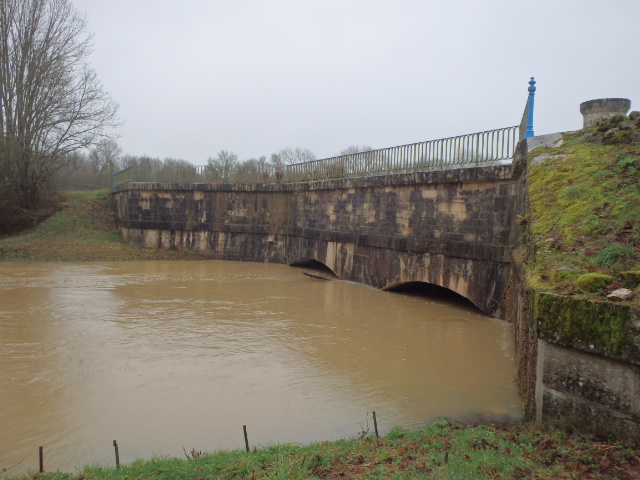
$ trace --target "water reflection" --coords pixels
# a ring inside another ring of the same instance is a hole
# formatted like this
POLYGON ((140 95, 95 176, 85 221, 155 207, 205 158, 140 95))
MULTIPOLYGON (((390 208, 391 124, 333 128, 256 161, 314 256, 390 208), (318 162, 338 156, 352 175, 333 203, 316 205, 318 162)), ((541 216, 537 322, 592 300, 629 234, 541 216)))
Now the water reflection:
POLYGON ((354 435, 366 425, 368 411, 377 410, 381 431, 393 425, 418 426, 437 416, 497 415, 518 416, 519 402, 514 384, 510 326, 463 305, 440 302, 413 295, 389 293, 349 282, 323 282, 303 276, 301 270, 280 265, 207 261, 199 262, 131 262, 96 264, 0 264, 0 423, 6 433, 0 441, 0 469, 26 458, 24 469, 37 467, 37 445, 45 445, 47 470, 70 470, 85 463, 113 463, 112 440, 118 440, 122 462, 158 454, 182 455, 182 447, 209 450, 242 446, 242 424, 248 425, 251 443, 308 442, 354 435))

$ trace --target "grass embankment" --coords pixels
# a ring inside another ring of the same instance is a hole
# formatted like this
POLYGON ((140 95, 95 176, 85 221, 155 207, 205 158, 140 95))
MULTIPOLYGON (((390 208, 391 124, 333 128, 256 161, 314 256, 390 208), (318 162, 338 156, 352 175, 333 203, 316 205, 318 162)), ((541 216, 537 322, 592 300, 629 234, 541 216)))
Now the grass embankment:
POLYGON ((136 461, 119 469, 111 468, 89 467, 79 474, 47 473, 22 478, 58 480, 173 479, 203 480, 208 479, 434 479, 607 479, 627 480, 640 478, 640 451, 618 443, 603 443, 583 437, 569 436, 557 431, 547 432, 525 427, 465 426, 439 422, 418 431, 409 432, 395 427, 383 439, 372 436, 301 446, 286 444, 256 449, 250 452, 238 451, 221 451, 209 454, 193 450, 186 454, 187 458, 158 458, 136 461))
MULTIPOLYGON (((635 124, 621 116, 615 124, 603 123, 593 131, 588 130, 564 136, 564 142, 560 147, 535 149, 530 156, 536 161, 529 168, 530 217, 521 220, 530 223, 530 256, 528 264, 530 286, 539 291, 553 291, 560 294, 585 296, 594 300, 603 300, 611 291, 624 287, 633 291, 640 286, 640 141, 617 142, 614 136, 603 139, 598 130, 612 129, 625 122, 635 127, 629 130, 640 132, 640 119, 635 124)), ((638 303, 638 290, 632 303, 638 303)))
POLYGON ((74 262, 93 261, 196 259, 203 258, 188 252, 138 248, 124 242, 116 226, 115 216, 109 190, 85 192, 70 192, 63 194, 59 210, 36 227, 17 235, 10 236, 0 239, 0 260, 9 261, 70 261, 74 262))

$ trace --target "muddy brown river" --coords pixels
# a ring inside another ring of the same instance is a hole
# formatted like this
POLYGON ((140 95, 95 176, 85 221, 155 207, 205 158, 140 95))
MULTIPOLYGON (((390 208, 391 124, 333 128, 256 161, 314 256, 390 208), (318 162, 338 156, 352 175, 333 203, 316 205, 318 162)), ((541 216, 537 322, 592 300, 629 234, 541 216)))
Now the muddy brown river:
POLYGON ((18 464, 6 473, 14 475, 38 469, 38 446, 44 446, 44 470, 76 471, 86 464, 115 465, 113 439, 118 441, 121 463, 140 457, 183 455, 183 451, 244 448, 243 428, 246 424, 251 447, 279 443, 306 443, 352 436, 373 428, 372 411, 376 412, 381 435, 394 425, 414 428, 440 417, 518 418, 521 409, 516 387, 511 326, 504 322, 486 317, 467 303, 383 291, 350 282, 318 280, 304 276, 301 269, 282 265, 213 261, 177 262, 84 263, 80 264, 26 263, 0 263, 0 470, 18 464))

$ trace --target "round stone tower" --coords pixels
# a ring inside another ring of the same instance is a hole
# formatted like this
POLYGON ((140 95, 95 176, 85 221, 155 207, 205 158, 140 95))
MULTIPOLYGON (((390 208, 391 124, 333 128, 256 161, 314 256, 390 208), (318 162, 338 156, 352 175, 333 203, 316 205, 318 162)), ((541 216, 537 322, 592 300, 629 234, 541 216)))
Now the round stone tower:
POLYGON ((620 98, 605 98, 587 101, 580 104, 580 111, 583 116, 583 128, 593 127, 598 120, 603 119, 607 119, 615 115, 626 115, 631 105, 630 99, 620 98))

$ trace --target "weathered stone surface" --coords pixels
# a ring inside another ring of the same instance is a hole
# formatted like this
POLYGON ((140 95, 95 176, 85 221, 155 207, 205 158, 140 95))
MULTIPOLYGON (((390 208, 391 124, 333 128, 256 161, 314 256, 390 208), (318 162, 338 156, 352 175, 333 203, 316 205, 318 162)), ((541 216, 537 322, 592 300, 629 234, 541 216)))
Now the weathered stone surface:
POLYGON ((613 358, 624 359, 640 365, 640 358, 637 354, 633 340, 633 332, 632 311, 629 306, 598 302, 547 293, 536 294, 536 313, 535 320, 538 327, 538 336, 550 342, 569 346, 588 352, 597 353, 613 358))
POLYGON ((555 427, 577 432, 601 435, 607 437, 612 437, 634 442, 640 441, 640 423, 637 417, 621 414, 615 410, 598 405, 570 395, 566 395, 553 390, 545 390, 543 397, 543 407, 540 422, 549 427, 555 427))
POLYGON ((610 293, 607 297, 609 300, 618 301, 622 301, 629 300, 633 297, 633 293, 630 289, 620 288, 622 289, 617 289, 610 293))
POLYGON ((624 413, 640 414, 640 366, 634 365, 550 343, 546 343, 543 352, 544 371, 542 380, 545 386, 567 394, 586 399, 592 402, 609 407, 624 413))
POLYGON ((640 440, 640 313, 638 309, 627 306, 581 300, 549 294, 539 294, 534 308, 539 338, 537 362, 536 404, 538 421, 545 424, 586 432, 615 436, 619 438, 635 441, 640 440))
POLYGON ((636 115, 625 117, 622 115, 614 115, 607 118, 602 118, 594 123, 587 141, 594 143, 602 143, 608 145, 619 145, 640 143, 640 118, 636 115))
POLYGON ((583 116, 583 124, 584 128, 595 126, 596 122, 602 119, 607 119, 617 115, 620 116, 625 115, 629 110, 631 103, 629 99, 619 98, 606 98, 602 99, 591 100, 581 103, 580 110, 583 116))
POLYGON ((120 224, 124 237, 137 244, 162 248, 185 248, 219 259, 292 263, 302 258, 321 261, 340 277, 384 288, 404 282, 425 281, 449 288, 468 298, 488 314, 499 315, 510 275, 509 251, 515 229, 514 214, 514 196, 517 186, 511 165, 474 168, 350 179, 328 180, 297 184, 217 185, 134 184, 114 191, 120 224))
POLYGON ((617 128, 613 128, 608 130, 604 133, 603 138, 604 140, 608 140, 615 136, 619 131, 619 129, 617 128))
POLYGON ((538 406, 538 420, 546 424, 555 425, 580 431, 596 433, 630 439, 636 441, 640 439, 640 366, 615 360, 542 341, 538 351, 538 362, 542 364, 539 370, 543 377, 538 379, 538 396, 541 400, 538 406))

